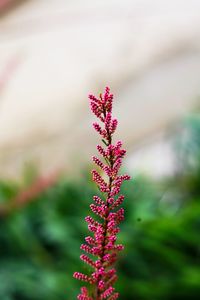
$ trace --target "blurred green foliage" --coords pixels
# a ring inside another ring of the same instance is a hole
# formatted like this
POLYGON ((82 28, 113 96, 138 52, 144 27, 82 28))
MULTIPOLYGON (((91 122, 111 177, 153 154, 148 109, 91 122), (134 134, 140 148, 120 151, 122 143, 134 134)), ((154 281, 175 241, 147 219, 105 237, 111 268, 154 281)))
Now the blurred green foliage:
MULTIPOLYGON (((125 207, 125 220, 122 225, 119 239, 125 246, 125 250, 120 256, 117 266, 119 278, 116 287, 120 294, 120 299, 127 300, 151 300, 200 299, 200 149, 200 119, 198 115, 191 115, 182 125, 176 141, 177 165, 177 171, 173 177, 157 182, 145 177, 139 177, 123 185, 123 192, 126 196, 125 207)), ((88 232, 84 217, 88 215, 89 207, 93 195, 97 193, 96 188, 84 174, 81 181, 62 179, 31 201, 18 208, 14 208, 7 212, 0 211, 0 300, 53 300, 76 299, 81 283, 71 277, 74 271, 80 271, 87 272, 87 268, 79 259, 81 252, 79 248, 88 232)), ((17 183, 1 181, 0 186, 0 205, 6 205, 20 192, 21 188, 17 183)))

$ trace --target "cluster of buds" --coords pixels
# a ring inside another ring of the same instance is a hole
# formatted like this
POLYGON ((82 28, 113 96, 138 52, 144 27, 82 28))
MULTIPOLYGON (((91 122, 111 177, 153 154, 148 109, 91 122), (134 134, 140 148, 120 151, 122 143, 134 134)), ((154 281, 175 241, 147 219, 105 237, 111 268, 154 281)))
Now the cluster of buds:
POLYGON ((89 215, 85 219, 88 224, 88 228, 92 235, 85 238, 86 244, 81 244, 81 249, 87 253, 80 256, 81 260, 88 264, 92 269, 91 274, 87 275, 79 272, 75 272, 73 277, 90 284, 92 288, 82 287, 81 292, 76 299, 81 300, 103 300, 101 299, 113 300, 118 299, 119 295, 113 286, 117 278, 116 271, 113 266, 117 259, 117 253, 123 249, 123 245, 116 243, 117 238, 116 236, 119 231, 119 224, 124 218, 124 209, 118 207, 124 202, 124 196, 120 194, 120 191, 123 181, 131 179, 129 175, 118 175, 119 170, 126 152, 122 147, 122 141, 113 142, 113 136, 118 124, 117 119, 112 118, 112 112, 113 96, 110 92, 110 88, 106 87, 104 94, 100 94, 99 99, 93 95, 89 95, 91 109, 95 116, 99 119, 103 126, 95 122, 93 125, 94 129, 100 134, 104 146, 96 145, 101 158, 93 156, 93 161, 100 170, 92 170, 92 178, 102 193, 102 197, 96 196, 93 197, 94 203, 90 205, 91 211, 97 216, 98 221, 89 215))

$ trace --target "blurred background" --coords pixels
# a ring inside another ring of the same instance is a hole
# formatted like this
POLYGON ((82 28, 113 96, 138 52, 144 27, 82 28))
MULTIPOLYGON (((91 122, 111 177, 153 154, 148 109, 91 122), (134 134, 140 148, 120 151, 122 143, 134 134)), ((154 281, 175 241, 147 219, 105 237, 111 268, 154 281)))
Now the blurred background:
POLYGON ((116 138, 122 139, 127 150, 127 156, 124 163, 124 170, 132 175, 132 181, 124 184, 126 219, 122 225, 119 240, 125 244, 125 250, 121 255, 117 266, 119 277, 116 287, 122 300, 156 300, 199 299, 200 295, 200 86, 199 78, 200 68, 200 1, 196 0, 72 0, 0 0, 0 300, 53 300, 76 299, 81 283, 72 278, 73 271, 89 272, 80 260, 80 245, 87 233, 87 227, 84 221, 93 195, 98 192, 90 177, 91 155, 96 154, 96 145, 98 138, 91 126, 93 119, 89 110, 87 95, 91 93, 99 94, 108 84, 115 96, 114 115, 120 120, 116 138))

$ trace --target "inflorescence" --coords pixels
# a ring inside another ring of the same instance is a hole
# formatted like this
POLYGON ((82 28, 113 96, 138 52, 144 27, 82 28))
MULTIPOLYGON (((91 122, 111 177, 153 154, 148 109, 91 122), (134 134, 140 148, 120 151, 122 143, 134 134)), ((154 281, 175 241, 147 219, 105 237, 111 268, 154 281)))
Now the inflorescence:
POLYGON ((94 288, 81 287, 81 293, 77 297, 78 300, 103 300, 101 299, 113 300, 118 299, 119 293, 115 292, 113 285, 117 279, 116 271, 113 266, 117 259, 117 253, 124 248, 122 244, 116 244, 116 235, 120 230, 118 226, 124 218, 124 209, 118 207, 124 202, 124 196, 120 194, 120 191, 123 181, 131 179, 129 175, 117 175, 121 166, 123 158, 127 152, 122 147, 122 141, 117 141, 114 145, 113 140, 113 134, 115 133, 118 123, 118 121, 112 117, 112 112, 113 96, 110 92, 110 88, 106 87, 104 94, 100 94, 99 99, 93 95, 89 95, 91 111, 103 123, 103 127, 98 123, 93 123, 93 127, 100 135, 104 146, 97 145, 97 149, 100 155, 101 159, 95 156, 91 158, 101 171, 92 170, 92 178, 102 193, 102 197, 96 196, 93 197, 94 203, 90 205, 91 211, 98 216, 98 221, 89 215, 84 219, 88 224, 88 228, 92 235, 85 238, 86 244, 82 244, 80 248, 88 254, 82 254, 80 257, 85 263, 92 267, 93 271, 89 276, 79 272, 75 272, 73 276, 75 278, 88 283, 94 288), (95 256, 96 260, 91 258, 95 256))

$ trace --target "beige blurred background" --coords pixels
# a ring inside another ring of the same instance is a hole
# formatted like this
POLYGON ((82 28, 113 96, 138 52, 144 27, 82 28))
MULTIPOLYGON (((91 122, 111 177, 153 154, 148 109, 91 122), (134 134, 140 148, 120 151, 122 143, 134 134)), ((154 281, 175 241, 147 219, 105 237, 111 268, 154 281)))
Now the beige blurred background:
POLYGON ((87 96, 89 92, 98 93, 108 84, 115 96, 115 105, 114 112, 119 120, 118 136, 123 140, 128 151, 126 165, 133 173, 144 172, 157 177, 173 173, 174 160, 170 142, 170 128, 174 123, 197 105, 200 92, 200 0, 34 0, 0 0, 0 177, 19 177, 25 166, 33 163, 38 167, 41 173, 46 174, 55 170, 65 170, 70 174, 79 170, 90 162, 90 157, 95 151, 95 145, 98 139, 91 126, 93 119, 89 110, 87 96))

